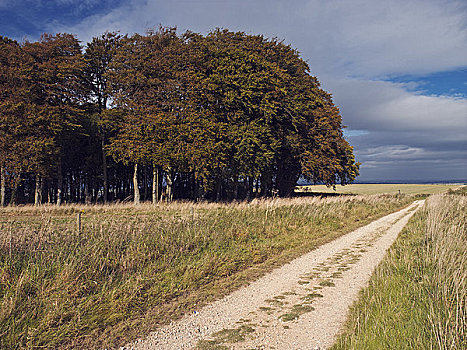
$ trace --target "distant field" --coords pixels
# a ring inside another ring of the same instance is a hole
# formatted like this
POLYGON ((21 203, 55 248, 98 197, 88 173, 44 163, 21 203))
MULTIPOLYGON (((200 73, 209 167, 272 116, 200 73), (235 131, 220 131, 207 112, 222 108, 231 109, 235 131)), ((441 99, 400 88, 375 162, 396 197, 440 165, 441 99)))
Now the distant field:
POLYGON ((434 194, 446 192, 450 189, 454 190, 462 186, 460 185, 432 184, 351 184, 353 185, 337 186, 335 190, 331 187, 327 187, 324 185, 317 185, 301 186, 297 187, 297 192, 326 193, 349 194, 359 194, 363 195, 372 194, 381 194, 385 193, 390 194, 394 194, 399 192, 406 194, 434 194))

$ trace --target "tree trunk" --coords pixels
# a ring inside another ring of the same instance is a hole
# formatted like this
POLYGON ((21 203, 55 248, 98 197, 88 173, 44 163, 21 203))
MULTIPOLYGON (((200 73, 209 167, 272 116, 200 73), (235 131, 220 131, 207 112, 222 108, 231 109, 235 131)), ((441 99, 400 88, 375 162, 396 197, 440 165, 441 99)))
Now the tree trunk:
POLYGON ((192 179, 191 180, 191 185, 193 197, 192 197, 195 202, 197 202, 199 197, 198 184, 198 180, 197 180, 195 172, 193 171, 191 174, 192 179))
POLYGON ((155 204, 156 204, 159 199, 160 196, 159 191, 159 168, 155 165, 153 165, 153 174, 152 193, 152 203, 155 204))
POLYGON ((41 205, 42 201, 42 187, 41 185, 42 181, 41 176, 37 175, 36 174, 35 185, 35 199, 34 203, 36 207, 37 206, 41 205))
POLYGON ((140 195, 138 183, 138 163, 135 163, 134 168, 133 180, 134 190, 134 204, 139 204, 140 202, 140 195))
POLYGON ((216 201, 219 202, 221 198, 222 186, 222 177, 219 176, 216 183, 216 201))
POLYGON ((300 175, 300 163, 296 159, 291 157, 284 151, 285 154, 282 158, 277 170, 276 177, 276 186, 279 192, 279 197, 286 197, 290 196, 293 192, 300 175))
POLYGON ((76 193, 75 202, 79 203, 80 201, 81 203, 82 193, 82 188, 83 186, 81 174, 78 172, 75 176, 77 187, 75 191, 76 193))
POLYGON ((68 201, 69 203, 73 203, 75 201, 76 195, 76 183, 74 178, 73 177, 73 173, 71 172, 70 172, 68 177, 67 175, 67 179, 69 186, 69 194, 68 201))
POLYGON ((270 171, 267 171, 262 174, 260 179, 261 183, 261 194, 263 197, 267 197, 272 195, 272 176, 270 171))
POLYGON ((248 176, 247 189, 247 201, 250 201, 252 199, 253 185, 253 178, 250 176, 248 176))
POLYGON ((202 199, 200 200, 205 200, 206 198, 206 190, 205 181, 202 179, 201 178, 198 182, 198 198, 202 199))
POLYGON ((62 197, 63 179, 62 170, 61 161, 59 161, 58 175, 57 188, 57 194, 56 205, 59 206, 61 205, 62 201, 62 197))
POLYGON ((14 182, 10 199, 10 205, 15 205, 17 200, 17 195, 19 187, 21 180, 21 169, 20 172, 16 174, 15 173, 14 182))
POLYGON ((6 182, 6 178, 5 180, 6 175, 6 171, 4 166, 2 164, 0 171, 0 207, 3 207, 5 204, 5 200, 6 182))
POLYGON ((51 204, 52 202, 52 197, 53 195, 51 185, 51 181, 49 178, 47 181, 47 204, 51 204))
POLYGON ((238 199, 238 190, 239 184, 238 179, 238 175, 235 175, 234 178, 234 184, 233 199, 236 200, 238 199))
POLYGON ((91 180, 89 179, 89 175, 86 176, 85 185, 85 190, 84 196, 85 200, 85 204, 91 204, 92 200, 91 189, 91 180))
POLYGON ((143 185, 144 191, 143 200, 146 201, 148 196, 148 181, 147 170, 147 166, 144 166, 143 169, 143 185))
POLYGON ((167 201, 171 202, 173 199, 173 184, 174 178, 173 172, 171 168, 168 168, 166 179, 167 185, 167 194, 166 192, 167 197, 167 201))
POLYGON ((105 145, 105 141, 104 136, 102 136, 101 141, 102 160, 103 172, 103 198, 104 204, 107 203, 108 199, 108 182, 107 165, 106 156, 104 147, 105 145))

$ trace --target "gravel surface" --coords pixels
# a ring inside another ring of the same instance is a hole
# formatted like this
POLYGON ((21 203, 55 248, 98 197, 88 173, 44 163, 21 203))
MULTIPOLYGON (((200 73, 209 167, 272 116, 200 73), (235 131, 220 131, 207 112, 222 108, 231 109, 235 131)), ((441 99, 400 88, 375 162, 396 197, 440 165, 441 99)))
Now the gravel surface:
POLYGON ((146 338, 120 349, 219 349, 325 349, 332 345, 345 320, 349 307, 357 297, 359 290, 366 286, 374 270, 409 219, 425 201, 417 201, 407 208, 386 216, 316 249, 275 270, 249 285, 238 290, 222 299, 155 331, 146 338))

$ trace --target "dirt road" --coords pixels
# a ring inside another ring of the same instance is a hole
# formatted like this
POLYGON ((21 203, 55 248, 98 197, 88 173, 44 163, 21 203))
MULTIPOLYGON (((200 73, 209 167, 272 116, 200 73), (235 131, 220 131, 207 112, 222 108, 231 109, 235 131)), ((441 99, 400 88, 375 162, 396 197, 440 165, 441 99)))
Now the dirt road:
POLYGON ((372 273, 411 216, 424 202, 416 201, 409 207, 384 217, 314 250, 271 272, 255 282, 204 308, 154 332, 147 338, 124 348, 125 349, 205 349, 325 349, 333 343, 346 318, 348 308, 358 295, 358 291, 366 285, 372 273))

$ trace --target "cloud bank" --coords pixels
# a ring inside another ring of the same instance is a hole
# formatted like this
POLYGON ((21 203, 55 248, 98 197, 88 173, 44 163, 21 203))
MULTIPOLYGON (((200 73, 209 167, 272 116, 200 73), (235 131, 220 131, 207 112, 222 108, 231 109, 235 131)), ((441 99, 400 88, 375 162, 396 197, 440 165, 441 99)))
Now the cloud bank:
POLYGON ((83 40, 87 40, 98 33, 107 30, 120 30, 124 32, 142 32, 146 29, 157 25, 177 26, 182 30, 188 29, 200 32, 206 32, 217 27, 221 27, 282 38, 298 48, 320 74, 335 73, 368 78, 400 74, 422 74, 437 71, 448 70, 466 65, 467 49, 467 5, 462 1, 398 0, 382 1, 360 0, 295 0, 291 1, 273 0, 236 0, 203 0, 189 1, 131 0, 103 15, 90 16, 74 27, 59 26, 52 29, 67 29, 79 33, 83 40))

